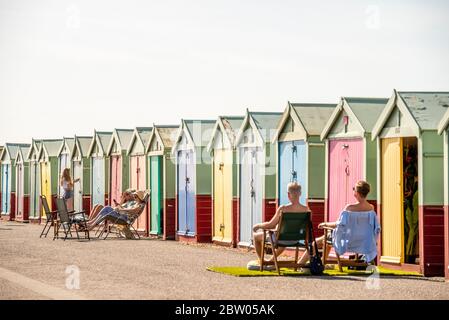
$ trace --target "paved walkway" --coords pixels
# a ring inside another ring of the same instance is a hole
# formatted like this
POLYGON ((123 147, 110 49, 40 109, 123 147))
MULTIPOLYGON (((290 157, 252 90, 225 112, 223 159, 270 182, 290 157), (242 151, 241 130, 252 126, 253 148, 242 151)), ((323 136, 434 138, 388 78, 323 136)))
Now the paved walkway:
POLYGON ((442 278, 414 279, 381 277, 379 290, 367 289, 366 278, 356 277, 267 277, 239 278, 206 271, 206 266, 246 266, 248 261, 254 259, 254 254, 234 249, 223 248, 210 245, 189 245, 176 242, 144 239, 137 241, 120 240, 113 238, 106 240, 95 240, 88 242, 53 240, 50 238, 38 239, 42 226, 0 221, 0 299, 397 299, 449 299, 449 283, 445 283, 442 278), (80 288, 69 290, 66 286, 73 288, 80 288))

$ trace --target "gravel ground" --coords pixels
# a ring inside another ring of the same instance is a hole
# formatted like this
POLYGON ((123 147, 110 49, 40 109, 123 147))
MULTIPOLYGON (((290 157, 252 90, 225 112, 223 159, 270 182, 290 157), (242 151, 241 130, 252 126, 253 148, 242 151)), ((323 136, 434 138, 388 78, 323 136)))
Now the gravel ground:
POLYGON ((449 299, 449 284, 441 278, 397 278, 380 277, 380 289, 368 289, 366 279, 361 277, 263 277, 239 278, 206 271, 206 266, 246 266, 247 262, 255 258, 253 253, 210 245, 189 245, 176 242, 145 239, 138 241, 115 239, 86 241, 38 239, 43 226, 0 221, 0 300, 7 299, 449 299), (67 273, 65 269, 69 266, 76 266, 79 271, 79 290, 66 290, 67 273))

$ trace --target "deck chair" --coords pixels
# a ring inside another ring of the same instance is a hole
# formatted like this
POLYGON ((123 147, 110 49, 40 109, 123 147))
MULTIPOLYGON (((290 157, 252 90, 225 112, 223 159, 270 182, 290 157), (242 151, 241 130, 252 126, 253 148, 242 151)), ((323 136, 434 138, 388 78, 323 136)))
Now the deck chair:
MULTIPOLYGON (((325 266, 330 264, 337 265, 340 272, 342 272, 344 267, 353 267, 357 269, 366 269, 374 259, 373 253, 362 252, 357 250, 359 252, 353 252, 349 242, 349 247, 351 250, 343 255, 337 253, 334 247, 334 241, 340 241, 340 239, 333 239, 340 236, 334 234, 334 228, 324 227, 324 234, 322 258, 323 263, 325 266), (361 259, 364 254, 367 259, 361 259)), ((367 241, 376 241, 376 235, 381 231, 374 213, 372 215, 367 213, 350 213, 346 215, 345 219, 347 219, 345 223, 352 226, 358 230, 367 230, 367 232, 350 232, 347 241, 358 244, 367 241)))
POLYGON ((40 200, 46 216, 46 222, 42 231, 40 235, 40 239, 42 236, 47 237, 48 233, 53 225, 54 225, 54 220, 56 219, 57 211, 58 210, 51 211, 46 197, 45 195, 40 195, 40 200))
MULTIPOLYGON (((110 217, 105 220, 104 227, 98 237, 102 237, 102 235, 106 233, 104 239, 107 239, 111 232, 111 229, 119 227, 128 228, 130 229, 133 235, 134 239, 140 239, 140 235, 133 225, 137 219, 144 211, 148 203, 150 197, 150 193, 146 190, 143 203, 141 210, 136 214, 126 221, 122 219, 118 218, 110 217)), ((117 230, 116 234, 119 238, 121 235, 121 231, 117 230)))
POLYGON ((307 265, 298 263, 299 253, 299 248, 304 248, 309 252, 311 249, 311 242, 313 242, 313 232, 311 218, 311 212, 300 213, 288 212, 283 212, 280 217, 280 221, 277 229, 264 229, 264 236, 262 244, 262 252, 260 260, 260 271, 264 271, 264 266, 274 264, 279 275, 280 275, 280 267, 289 268, 293 268, 296 272, 299 267, 308 267, 307 265), (275 250, 281 247, 295 247, 295 256, 294 260, 278 261, 278 257, 275 250), (272 252, 274 258, 272 262, 264 261, 264 256, 266 252, 272 252))
POLYGON ((78 239, 80 239, 78 230, 78 226, 83 226, 83 231, 85 235, 85 239, 90 240, 90 236, 89 231, 87 227, 84 211, 78 212, 68 211, 67 208, 65 199, 59 197, 56 201, 58 214, 57 229, 55 233, 53 240, 57 238, 59 234, 62 225, 64 236, 64 241, 67 239, 69 234, 72 238, 72 227, 74 227, 76 234, 78 239))

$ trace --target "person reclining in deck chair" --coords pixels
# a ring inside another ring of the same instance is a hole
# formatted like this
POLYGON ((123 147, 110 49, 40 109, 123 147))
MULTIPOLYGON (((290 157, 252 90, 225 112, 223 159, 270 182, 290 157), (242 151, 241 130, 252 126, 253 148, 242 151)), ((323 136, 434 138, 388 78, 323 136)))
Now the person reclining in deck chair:
MULTIPOLYGON (((115 205, 114 207, 121 206, 127 207, 134 204, 135 203, 134 194, 137 191, 133 189, 128 189, 123 192, 121 196, 120 203, 117 202, 116 199, 112 199, 115 205)), ((94 207, 91 211, 89 217, 89 221, 93 221, 105 207, 105 206, 97 204, 94 207)))
MULTIPOLYGON (((365 255, 366 262, 371 262, 377 255, 377 237, 380 232, 380 226, 373 206, 366 200, 367 196, 370 191, 370 185, 365 181, 359 180, 353 188, 354 196, 357 201, 356 203, 347 205, 341 213, 336 222, 324 222, 319 224, 318 228, 333 228, 332 237, 332 244, 337 254, 342 255, 348 252, 353 252, 365 255), (357 215, 361 218, 351 219, 357 215)), ((321 237, 315 239, 319 248, 323 247, 325 239, 322 235, 321 237)), ((304 264, 310 258, 307 252, 301 258, 299 262, 304 264)))
MULTIPOLYGON (((254 245, 259 260, 262 252, 263 232, 257 232, 261 229, 276 229, 280 221, 280 217, 282 212, 294 212, 299 214, 304 213, 310 212, 310 209, 306 206, 302 205, 299 201, 301 196, 301 187, 297 182, 293 182, 288 184, 288 198, 290 202, 289 204, 280 206, 273 217, 269 222, 260 223, 253 226, 253 235, 254 245)), ((279 247, 276 252, 278 257, 285 249, 284 247, 279 247)), ((268 261, 271 261, 275 258, 273 257, 268 261)))
POLYGON ((145 193, 141 191, 137 191, 131 195, 133 200, 127 201, 124 204, 113 207, 107 206, 102 209, 98 214, 96 218, 87 222, 87 226, 88 230, 92 230, 96 226, 108 219, 111 220, 119 219, 120 220, 127 221, 131 219, 136 215, 141 213, 142 206, 145 205, 144 199, 145 193))

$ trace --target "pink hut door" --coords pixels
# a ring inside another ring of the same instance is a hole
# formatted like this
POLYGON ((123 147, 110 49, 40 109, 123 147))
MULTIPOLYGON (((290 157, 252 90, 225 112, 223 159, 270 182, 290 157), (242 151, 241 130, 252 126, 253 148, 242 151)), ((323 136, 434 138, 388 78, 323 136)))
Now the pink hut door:
MULTIPOLYGON (((131 188, 138 190, 145 191, 146 187, 146 181, 145 177, 146 177, 145 156, 135 156, 131 158, 131 188)), ((134 225, 135 228, 140 231, 147 231, 147 226, 146 207, 143 212, 139 217, 134 225)))
MULTIPOLYGON (((146 166, 145 157, 143 156, 139 156, 138 159, 138 190, 145 191, 146 189, 146 166)), ((140 230, 144 230, 146 231, 148 230, 147 217, 147 208, 146 206, 143 212, 138 219, 138 226, 140 230)))
POLYGON ((337 220, 341 212, 347 204, 355 201, 352 188, 358 180, 364 179, 363 174, 363 163, 364 155, 362 139, 344 139, 342 140, 330 140, 329 145, 328 201, 328 221, 332 222, 337 220))
POLYGON ((122 161, 120 156, 113 156, 111 159, 111 200, 111 204, 114 205, 113 199, 120 203, 121 198, 122 188, 121 189, 122 173, 121 166, 122 161))

